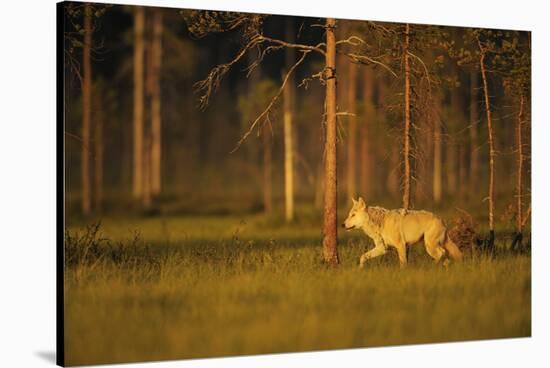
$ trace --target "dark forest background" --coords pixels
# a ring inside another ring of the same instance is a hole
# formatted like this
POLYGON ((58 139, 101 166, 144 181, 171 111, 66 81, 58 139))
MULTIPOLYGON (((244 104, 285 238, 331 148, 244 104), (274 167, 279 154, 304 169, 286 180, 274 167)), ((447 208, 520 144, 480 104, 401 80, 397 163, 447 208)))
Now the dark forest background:
MULTIPOLYGON (((132 193, 134 162, 134 95, 135 7, 91 5, 91 103, 88 145, 83 143, 83 73, 85 9, 82 3, 66 3, 65 140, 66 208, 69 220, 95 214, 216 214, 269 212, 272 217, 284 217, 285 140, 283 126, 284 106, 282 97, 274 105, 267 120, 232 153, 249 126, 276 94, 290 61, 298 58, 287 49, 271 51, 248 78, 244 69, 254 61, 254 53, 232 66, 205 108, 201 110, 195 84, 206 77, 211 69, 232 59, 244 45, 242 29, 212 32, 202 38, 190 33, 190 13, 177 9, 144 8, 145 72, 147 78, 149 46, 155 14, 161 12, 161 63, 158 76, 162 146, 161 151, 160 189, 147 205, 132 193), (83 210, 82 180, 89 180, 89 209, 83 210), (82 164, 85 150, 90 161, 89 178, 83 179, 82 164)), ((520 94, 516 82, 523 77, 518 60, 530 59, 530 34, 525 32, 411 25, 412 97, 411 208, 458 213, 464 210, 483 225, 486 221, 489 173, 489 147, 482 77, 477 62, 472 34, 482 31, 488 45, 494 42, 487 59, 487 84, 495 135, 495 217, 497 224, 513 229, 517 215, 518 137, 518 115, 522 114, 523 181, 522 204, 526 213, 530 199, 530 157, 529 88, 520 94), (525 98, 523 108, 518 101, 521 94, 525 98)), ((346 209, 352 195, 362 195, 368 204, 401 207, 404 175, 403 148, 403 62, 400 53, 401 24, 338 20, 337 39, 346 39, 352 32, 367 42, 370 52, 392 71, 375 63, 360 65, 340 53, 337 57, 338 150, 338 201, 346 209)), ((312 215, 320 220, 323 203, 324 86, 318 78, 308 79, 324 67, 324 59, 312 54, 296 71, 291 82, 292 98, 294 194, 297 220, 312 215)), ((316 44, 325 37, 321 19, 271 15, 262 19, 263 34, 301 44, 316 44)), ((144 122, 151 117, 147 94, 144 99, 144 122)))

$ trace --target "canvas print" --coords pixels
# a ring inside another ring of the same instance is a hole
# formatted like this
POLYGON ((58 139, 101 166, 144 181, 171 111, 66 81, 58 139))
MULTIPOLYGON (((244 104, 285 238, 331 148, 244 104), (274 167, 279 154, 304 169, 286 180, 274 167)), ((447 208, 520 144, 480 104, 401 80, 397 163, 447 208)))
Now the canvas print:
POLYGON ((531 336, 531 33, 524 31, 206 10, 69 2, 58 3, 58 130, 60 183, 58 262, 58 364, 69 366, 388 346, 531 336))

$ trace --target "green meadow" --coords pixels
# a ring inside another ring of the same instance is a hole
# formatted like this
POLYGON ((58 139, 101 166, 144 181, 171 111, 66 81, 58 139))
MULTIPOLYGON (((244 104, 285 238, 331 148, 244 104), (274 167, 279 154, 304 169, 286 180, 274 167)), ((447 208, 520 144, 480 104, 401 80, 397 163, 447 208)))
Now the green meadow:
POLYGON ((444 267, 433 263, 419 243, 411 249, 409 267, 399 269, 396 254, 392 252, 368 263, 366 268, 358 269, 359 256, 371 246, 373 242, 360 232, 339 232, 340 265, 334 269, 323 264, 320 227, 315 221, 299 221, 291 225, 259 215, 225 216, 173 216, 149 217, 105 217, 97 227, 77 222, 67 225, 65 261, 66 364, 75 365, 287 352, 531 336, 531 264, 529 252, 512 252, 506 248, 509 240, 497 232, 497 250, 490 254, 477 251, 467 251, 464 263, 444 267))

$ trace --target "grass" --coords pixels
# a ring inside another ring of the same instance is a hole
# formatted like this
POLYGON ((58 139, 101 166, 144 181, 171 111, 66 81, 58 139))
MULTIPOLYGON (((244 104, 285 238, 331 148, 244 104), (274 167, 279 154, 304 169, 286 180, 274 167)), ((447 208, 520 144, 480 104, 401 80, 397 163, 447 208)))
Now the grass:
POLYGON ((469 256, 464 263, 444 268, 433 264, 420 244, 412 250, 409 268, 400 270, 394 253, 370 262, 364 270, 357 267, 359 257, 372 243, 359 233, 340 233, 340 249, 341 265, 332 270, 321 263, 321 233, 315 220, 302 219, 292 226, 258 216, 229 216, 125 218, 104 218, 100 228, 85 230, 81 224, 71 224, 66 241, 66 358, 69 365, 111 363, 346 348, 527 336, 531 335, 531 255, 501 251, 492 256, 477 254, 469 256))

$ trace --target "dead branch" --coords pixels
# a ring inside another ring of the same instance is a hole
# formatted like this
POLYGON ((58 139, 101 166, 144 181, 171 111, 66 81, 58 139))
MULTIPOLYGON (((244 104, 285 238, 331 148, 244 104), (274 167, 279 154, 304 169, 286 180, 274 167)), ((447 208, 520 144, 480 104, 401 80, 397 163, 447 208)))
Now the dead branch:
POLYGON ((351 60, 361 64, 368 65, 372 64, 379 65, 389 71, 393 76, 397 78, 398 77, 397 75, 389 66, 370 57, 365 55, 361 55, 353 53, 343 53, 343 56, 344 55, 351 59, 351 60))
POLYGON ((231 61, 217 66, 212 69, 206 78, 194 84, 195 91, 204 91, 199 100, 201 109, 204 109, 208 104, 211 95, 218 89, 223 77, 229 70, 231 66, 232 66, 241 60, 248 50, 260 43, 259 37, 255 37, 239 51, 235 57, 231 61))
POLYGON ((246 139, 252 132, 256 126, 262 119, 268 115, 271 109, 282 93, 291 75, 294 71, 305 59, 306 55, 312 50, 302 50, 302 55, 300 59, 289 69, 277 93, 272 99, 266 108, 254 121, 249 128, 241 138, 238 142, 236 146, 230 153, 234 153, 242 144, 246 139))
POLYGON ((366 45, 367 43, 362 39, 357 36, 351 35, 353 36, 351 36, 344 40, 340 40, 336 42, 336 45, 344 44, 348 44, 353 46, 366 45))

